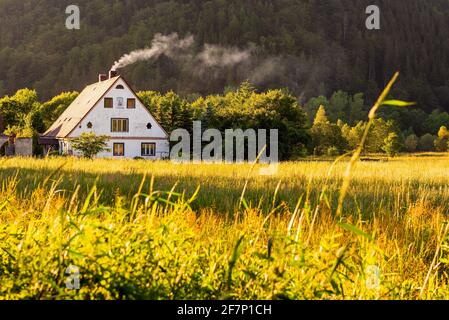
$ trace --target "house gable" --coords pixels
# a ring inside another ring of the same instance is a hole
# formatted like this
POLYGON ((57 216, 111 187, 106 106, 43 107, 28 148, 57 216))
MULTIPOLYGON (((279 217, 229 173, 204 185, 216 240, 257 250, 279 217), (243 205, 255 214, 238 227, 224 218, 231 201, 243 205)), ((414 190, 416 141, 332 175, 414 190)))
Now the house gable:
POLYGON ((82 132, 94 132, 99 135, 106 135, 112 138, 117 138, 130 139, 135 138, 168 139, 168 134, 154 118, 125 80, 119 77, 109 88, 88 112, 81 118, 73 129, 67 134, 67 138, 71 138, 79 136, 82 132), (126 132, 112 132, 112 119, 123 119, 127 121, 129 127, 126 132), (105 99, 112 99, 112 108, 105 108, 105 99), (134 99, 135 104, 135 108, 128 108, 128 99, 134 99))

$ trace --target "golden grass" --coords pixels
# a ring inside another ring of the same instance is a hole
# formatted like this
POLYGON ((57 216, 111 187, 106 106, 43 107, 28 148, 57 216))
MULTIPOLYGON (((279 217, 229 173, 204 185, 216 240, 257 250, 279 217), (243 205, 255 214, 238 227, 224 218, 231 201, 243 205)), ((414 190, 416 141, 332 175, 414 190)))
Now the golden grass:
POLYGON ((158 162, 102 160, 91 161, 68 158, 42 159, 8 159, 3 161, 0 173, 2 184, 0 195, 0 298, 74 299, 215 299, 229 297, 240 299, 435 299, 448 298, 446 228, 449 194, 449 156, 403 157, 380 162, 360 162, 354 169, 342 216, 336 218, 339 194, 347 162, 337 163, 328 177, 331 162, 309 162, 281 163, 277 176, 259 176, 257 166, 250 177, 245 195, 246 205, 239 210, 239 201, 250 168, 249 164, 181 164, 158 162), (80 290, 65 289, 65 270, 71 263, 80 267, 82 285, 80 290), (377 266, 381 273, 379 286, 368 286, 370 266, 377 266), (199 185, 200 189, 195 199, 189 200, 199 185))

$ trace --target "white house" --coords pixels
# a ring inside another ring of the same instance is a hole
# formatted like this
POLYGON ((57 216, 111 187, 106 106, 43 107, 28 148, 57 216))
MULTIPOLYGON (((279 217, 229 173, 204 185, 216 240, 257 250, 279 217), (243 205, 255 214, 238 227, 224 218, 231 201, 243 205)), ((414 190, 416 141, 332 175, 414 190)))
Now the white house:
POLYGON ((169 138, 167 133, 153 117, 124 78, 112 70, 109 75, 101 74, 97 83, 87 86, 73 102, 56 121, 40 138, 40 144, 44 145, 46 151, 56 146, 61 154, 80 155, 78 151, 73 149, 70 141, 85 132, 93 132, 97 135, 106 135, 110 138, 108 144, 109 151, 102 152, 96 157, 111 158, 130 158, 141 157, 147 159, 161 159, 169 156, 169 138))

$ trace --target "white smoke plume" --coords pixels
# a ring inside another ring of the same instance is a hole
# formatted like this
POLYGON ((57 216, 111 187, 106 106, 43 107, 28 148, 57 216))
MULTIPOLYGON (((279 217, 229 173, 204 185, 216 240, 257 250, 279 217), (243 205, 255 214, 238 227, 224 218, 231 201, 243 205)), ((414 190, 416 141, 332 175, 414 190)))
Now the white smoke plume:
POLYGON ((115 71, 118 69, 122 68, 140 61, 155 59, 159 58, 161 55, 165 55, 169 57, 173 57, 177 52, 185 50, 190 48, 194 44, 194 40, 193 36, 188 36, 183 39, 179 39, 178 33, 173 33, 169 35, 156 34, 153 40, 150 48, 141 49, 133 51, 123 56, 112 66, 111 70, 115 71))
POLYGON ((250 74, 249 80, 253 83, 256 84, 262 83, 266 81, 272 77, 276 76, 279 74, 283 74, 287 72, 286 67, 282 58, 280 57, 271 57, 264 59, 255 66, 250 74))
POLYGON ((205 66, 210 67, 223 67, 232 66, 248 60, 251 58, 251 49, 243 50, 236 48, 227 48, 216 45, 205 44, 203 51, 197 55, 197 59, 205 66))
POLYGON ((111 70, 115 71, 137 62, 156 59, 163 55, 175 60, 182 60, 191 64, 197 64, 198 67, 217 67, 222 68, 236 65, 251 58, 251 48, 243 50, 233 47, 229 48, 216 45, 206 44, 199 53, 189 55, 188 50, 193 48, 195 38, 191 35, 181 39, 177 33, 173 33, 169 35, 156 34, 149 48, 136 50, 126 54, 113 64, 111 70))
MULTIPOLYGON (((283 86, 291 88, 300 95, 305 90, 313 90, 320 82, 308 80, 313 76, 319 79, 317 72, 309 67, 316 65, 322 65, 320 58, 316 58, 312 61, 307 61, 300 57, 290 56, 271 56, 263 53, 262 49, 253 44, 249 44, 243 49, 236 47, 228 47, 212 44, 197 45, 193 36, 189 35, 183 38, 176 33, 166 35, 156 34, 149 47, 127 53, 114 63, 111 70, 115 71, 140 61, 156 60, 163 56, 168 57, 178 66, 179 75, 189 79, 187 90, 184 82, 183 90, 195 92, 200 92, 206 88, 222 88, 232 82, 237 83, 247 80, 258 86, 267 88, 283 86)), ((319 72, 320 76, 324 76, 324 72, 319 72)))

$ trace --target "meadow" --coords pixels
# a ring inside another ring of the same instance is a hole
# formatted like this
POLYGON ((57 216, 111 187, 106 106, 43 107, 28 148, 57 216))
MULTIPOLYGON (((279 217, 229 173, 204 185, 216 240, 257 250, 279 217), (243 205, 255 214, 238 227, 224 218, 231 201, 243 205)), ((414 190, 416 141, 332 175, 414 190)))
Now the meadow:
POLYGON ((356 164, 341 215, 336 214, 339 194, 348 161, 309 161, 281 163, 275 176, 259 176, 259 165, 243 164, 177 164, 165 162, 61 158, 32 159, 12 158, 0 161, 0 299, 346 299, 449 299, 448 275, 449 251, 448 230, 449 156, 442 154, 362 161, 356 164), (67 268, 72 265, 79 268, 80 289, 73 290, 66 288, 67 268))

